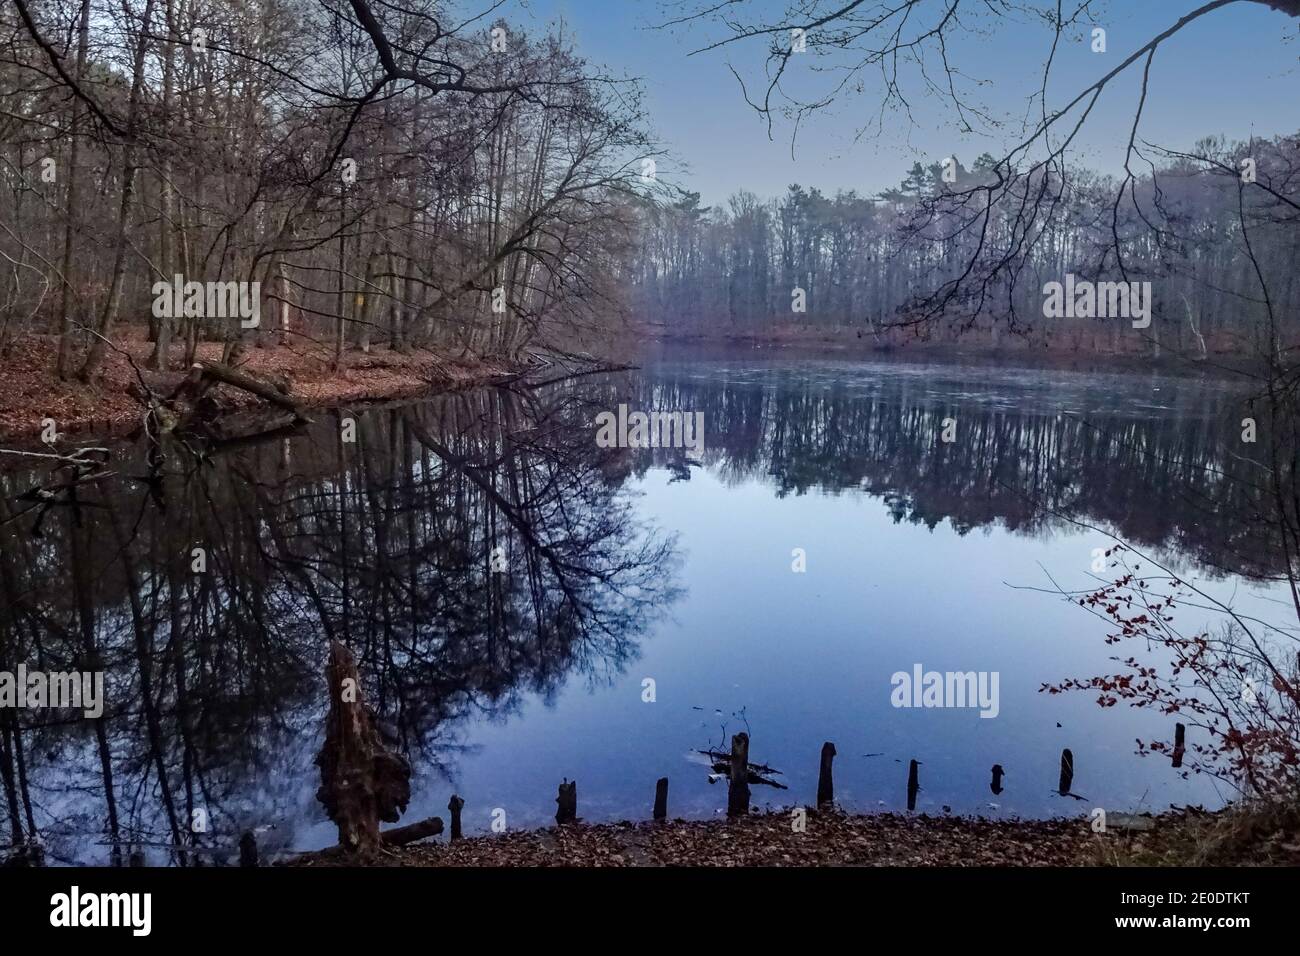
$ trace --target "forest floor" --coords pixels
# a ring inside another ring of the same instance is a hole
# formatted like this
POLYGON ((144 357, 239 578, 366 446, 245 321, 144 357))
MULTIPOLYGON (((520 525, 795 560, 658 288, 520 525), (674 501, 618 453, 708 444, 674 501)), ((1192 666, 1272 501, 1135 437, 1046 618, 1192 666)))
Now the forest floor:
MULTIPOLYGON (((114 343, 120 350, 107 350, 102 367, 92 382, 62 381, 55 374, 57 338, 32 335, 15 342, 0 359, 0 442, 32 441, 41 434, 43 419, 53 419, 60 435, 80 433, 102 438, 122 436, 138 426, 143 408, 127 391, 137 377, 132 361, 141 369, 150 387, 160 392, 182 378, 183 348, 178 344, 171 350, 172 373, 144 372, 152 346, 140 334, 114 343)), ((249 348, 236 363, 243 372, 284 377, 290 382, 292 395, 307 407, 408 397, 428 392, 481 385, 517 370, 503 361, 455 359, 426 350, 399 352, 373 345, 368 354, 354 348, 345 353, 341 370, 332 369, 333 356, 331 347, 296 338, 291 344, 249 348)), ((230 407, 246 407, 260 401, 246 393, 220 386, 230 407)), ((204 342, 198 346, 198 359, 219 361, 223 350, 221 342, 204 342)))
POLYGON ((1091 817, 1037 821, 882 813, 862 815, 808 809, 804 831, 796 831, 791 811, 758 812, 738 820, 647 822, 565 826, 411 845, 403 848, 387 848, 366 859, 350 858, 333 849, 297 857, 294 866, 618 866, 976 866, 1223 865, 1300 865, 1300 836, 1294 811, 1283 817, 1252 815, 1248 825, 1237 812, 1208 813, 1192 810, 1140 816, 1112 814, 1106 833, 1094 832, 1091 817))

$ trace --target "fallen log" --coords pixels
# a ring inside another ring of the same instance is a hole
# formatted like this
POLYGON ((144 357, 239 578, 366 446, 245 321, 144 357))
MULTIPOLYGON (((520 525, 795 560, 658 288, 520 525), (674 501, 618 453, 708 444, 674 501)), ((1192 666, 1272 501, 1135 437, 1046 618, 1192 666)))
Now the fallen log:
POLYGON ((384 831, 380 835, 385 846, 400 846, 441 834, 444 828, 443 820, 439 817, 435 816, 422 821, 384 831))
POLYGON ((293 434, 305 426, 309 421, 300 415, 277 408, 269 408, 263 405, 189 423, 185 432, 199 435, 216 445, 238 447, 244 444, 259 442, 267 438, 293 434))
POLYGON ((301 403, 290 395, 287 380, 264 379, 222 363, 200 360, 191 367, 191 376, 195 368, 201 369, 201 377, 244 390, 278 406, 295 413, 301 413, 301 403))

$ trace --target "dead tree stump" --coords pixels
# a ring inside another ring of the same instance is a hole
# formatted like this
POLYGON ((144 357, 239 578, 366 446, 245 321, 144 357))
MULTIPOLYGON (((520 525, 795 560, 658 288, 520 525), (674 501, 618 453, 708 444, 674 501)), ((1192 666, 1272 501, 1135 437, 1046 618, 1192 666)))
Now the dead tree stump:
POLYGON ((1176 723, 1175 742, 1172 758, 1172 768, 1181 768, 1184 755, 1185 755, 1185 735, 1186 729, 1184 723, 1176 723))
POLYGON ((577 819, 576 808, 576 781, 569 782, 566 777, 558 789, 557 803, 556 822, 561 825, 575 823, 577 819))
POLYGON ((909 767, 909 772, 907 788, 907 807, 910 812, 915 810, 917 794, 919 790, 919 763, 915 759, 911 759, 909 767))
POLYGON ((364 703, 356 664, 352 654, 341 642, 333 641, 326 670, 326 683, 329 695, 329 709, 326 719, 326 740, 315 761, 321 770, 321 785, 316 793, 328 816, 338 826, 340 846, 351 851, 374 850, 382 844, 379 821, 396 823, 410 800, 410 767, 405 758, 388 750, 379 736, 373 716, 364 703))
POLYGON ((740 732, 732 737, 731 753, 729 767, 728 816, 739 816, 748 814, 749 810, 750 793, 748 781, 749 764, 748 759, 749 740, 747 732, 740 732))
POLYGON ((453 794, 449 802, 448 807, 451 817, 451 825, 449 839, 456 840, 462 838, 461 819, 461 814, 464 804, 464 800, 457 795, 453 794))
POLYGON ((658 779, 656 786, 653 814, 654 821, 662 821, 666 819, 667 813, 668 777, 658 779))
POLYGON ((833 759, 837 752, 833 742, 824 742, 821 752, 817 794, 817 806, 833 803, 834 799, 832 768, 833 759))

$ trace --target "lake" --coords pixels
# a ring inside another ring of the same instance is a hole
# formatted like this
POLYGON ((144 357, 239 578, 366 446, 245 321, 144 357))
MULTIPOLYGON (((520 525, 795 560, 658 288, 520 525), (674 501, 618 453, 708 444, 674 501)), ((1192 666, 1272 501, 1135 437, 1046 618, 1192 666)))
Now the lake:
MULTIPOLYGON (((324 708, 322 668, 329 638, 351 645, 385 736, 416 768, 405 822, 442 814, 453 791, 464 798, 467 832, 550 824, 561 779, 577 780, 579 817, 590 822, 649 819, 656 779, 669 777, 669 815, 703 820, 726 812, 726 789, 700 753, 748 731, 751 757, 789 789, 754 786, 757 807, 812 804, 823 741, 834 741, 836 800, 850 810, 906 810, 909 760, 920 762, 915 812, 1033 817, 1223 804, 1230 788, 1135 751, 1135 740, 1171 737, 1174 718, 1121 706, 1102 709, 1091 693, 1044 694, 1044 684, 1114 672, 1105 624, 1057 592, 1096 587, 1095 551, 1122 539, 1245 612, 1285 620, 1280 591, 1249 580, 1275 572, 1240 517, 1256 508, 1240 475, 1241 394, 1213 379, 908 362, 748 358, 659 358, 641 369, 547 384, 486 389, 364 409, 314 412, 314 424, 282 436, 217 446, 203 458, 175 446, 161 472, 132 443, 113 447, 112 476, 76 488, 73 502, 47 507, 20 496, 48 474, 0 473, 0 665, 104 670, 108 705, 100 722, 28 709, 6 746, 19 757, 51 862, 107 862, 111 846, 142 847, 153 864, 198 819, 198 844, 230 849, 244 829, 258 827, 265 850, 312 850, 336 842, 315 795, 324 708), (702 449, 599 447, 594 420, 623 403, 630 410, 702 414, 702 449), (897 706, 895 675, 974 672, 995 695, 981 706, 897 706), (1056 792, 1062 748, 1074 753, 1072 796, 1056 792), (989 787, 993 764, 1005 770, 999 794, 989 787)), ((1196 608, 1180 609, 1185 629, 1198 627, 1196 608)))

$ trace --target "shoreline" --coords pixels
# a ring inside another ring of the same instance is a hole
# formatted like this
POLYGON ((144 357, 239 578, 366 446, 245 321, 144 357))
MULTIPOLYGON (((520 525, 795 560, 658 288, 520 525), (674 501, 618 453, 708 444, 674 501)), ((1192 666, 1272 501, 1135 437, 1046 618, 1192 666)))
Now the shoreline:
MULTIPOLYGON (((162 373, 145 369, 152 345, 139 336, 115 344, 131 356, 130 362, 121 352, 110 350, 93 382, 59 381, 54 372, 57 343, 53 336, 31 336, 15 344, 9 355, 0 360, 0 382, 4 383, 3 404, 0 408, 0 443, 39 444, 44 418, 54 419, 59 434, 90 440, 115 440, 129 436, 140 424, 143 408, 127 391, 136 381, 135 361, 149 386, 159 391, 169 390, 184 377, 182 348, 172 349, 172 369, 162 373)), ((482 386, 519 372, 519 365, 499 359, 463 360, 424 350, 397 353, 384 346, 372 346, 368 354, 352 348, 343 354, 343 368, 332 371, 332 350, 314 343, 249 348, 237 365, 243 372, 287 378, 294 396, 305 409, 414 397, 482 386)), ((228 412, 258 407, 264 403, 247 393, 218 385, 228 412)), ((196 359, 219 361, 224 344, 219 342, 200 343, 196 359)))
MULTIPOLYGON (((557 826, 390 847, 359 858, 335 848, 300 855, 283 866, 486 867, 736 867, 743 866, 1072 867, 1138 865, 1300 865, 1300 849, 1293 832, 1266 845, 1240 846, 1226 837, 1258 825, 1264 813, 1235 807, 1213 813, 1190 808, 1152 815, 1111 813, 1106 833, 1094 832, 1091 816, 1042 820, 997 820, 981 817, 910 815, 894 812, 859 814, 807 807, 805 830, 795 831, 793 809, 758 812, 733 820, 630 822, 557 826)), ((1282 828, 1294 827, 1294 818, 1288 814, 1282 828)))
POLYGON ((1025 345, 993 348, 987 345, 915 340, 878 348, 869 339, 855 337, 856 330, 847 327, 807 330, 782 329, 723 333, 669 332, 647 325, 641 330, 648 345, 658 349, 699 351, 712 350, 733 357, 737 354, 786 358, 840 357, 856 361, 988 365, 1090 373, 1134 374, 1139 373, 1193 377, 1205 376, 1231 380, 1250 372, 1252 358, 1238 353, 1212 354, 1204 360, 1191 359, 1168 349, 1159 357, 1126 352, 1098 352, 1025 345))
MULTIPOLYGON (((0 383, 5 384, 0 406, 0 441, 24 447, 40 446, 44 419, 54 419, 59 434, 86 440, 121 440, 139 428, 143 407, 128 392, 137 382, 134 360, 149 386, 159 392, 171 391, 184 377, 182 348, 173 348, 171 370, 162 373, 145 369, 152 345, 139 335, 116 344, 121 351, 109 351, 93 382, 61 381, 54 373, 58 339, 48 335, 32 335, 16 343, 0 361, 0 383)), ((1229 379, 1246 365, 1240 355, 1194 363, 1172 355, 1158 359, 1123 354, 1101 355, 1025 349, 999 350, 946 343, 913 343, 882 350, 865 343, 837 341, 833 335, 741 334, 706 336, 663 334, 647 329, 647 338, 637 357, 647 359, 680 350, 707 357, 843 358, 854 361, 982 365, 1050 369, 1087 373, 1182 375, 1229 379)), ((289 381, 292 396, 306 409, 376 401, 407 399, 484 386, 520 373, 520 364, 499 358, 459 359, 429 350, 392 351, 385 345, 372 346, 367 354, 353 347, 344 353, 341 371, 332 370, 333 350, 316 342, 249 348, 238 361, 239 370, 289 381)), ((226 413, 256 409, 264 403, 240 390, 217 386, 226 413)), ((223 342, 200 343, 195 359, 219 361, 223 342)))

